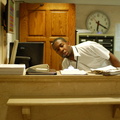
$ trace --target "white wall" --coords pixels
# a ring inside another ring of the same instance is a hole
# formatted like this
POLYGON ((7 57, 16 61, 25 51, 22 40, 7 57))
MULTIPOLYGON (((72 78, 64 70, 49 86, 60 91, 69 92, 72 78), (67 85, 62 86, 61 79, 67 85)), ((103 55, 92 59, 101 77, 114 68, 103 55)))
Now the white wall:
MULTIPOLYGON (((87 17, 92 11, 99 10, 105 13, 106 13, 110 20, 110 28, 107 33, 107 34, 111 34, 115 35, 115 31, 116 33, 115 28, 116 24, 120 23, 120 14, 119 16, 120 9, 120 5, 117 6, 113 5, 82 5, 78 4, 80 5, 76 5, 76 28, 82 29, 86 29, 86 21, 87 17)), ((116 57, 120 60, 120 49, 116 49, 117 45, 116 47, 116 44, 120 44, 116 38, 115 40, 115 44, 114 53, 116 57)))
POLYGON ((108 32, 106 33, 109 34, 114 34, 115 32, 115 25, 118 23, 120 23, 120 16, 118 15, 120 11, 120 6, 108 5, 110 6, 106 5, 76 5, 76 27, 78 28, 85 29, 86 27, 85 25, 87 24, 85 23, 88 15, 93 11, 98 10, 99 10, 105 13, 109 17, 110 21, 110 28, 108 32))

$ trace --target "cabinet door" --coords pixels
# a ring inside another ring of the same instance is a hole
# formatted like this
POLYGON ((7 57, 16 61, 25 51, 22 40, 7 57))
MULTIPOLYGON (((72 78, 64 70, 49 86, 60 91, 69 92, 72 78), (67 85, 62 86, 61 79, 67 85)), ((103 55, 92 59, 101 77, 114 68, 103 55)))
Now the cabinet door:
POLYGON ((32 42, 32 41, 36 42, 40 41, 45 43, 44 62, 50 65, 50 68, 53 68, 57 70, 61 69, 61 64, 62 58, 57 55, 53 50, 51 46, 51 42, 56 38, 58 37, 62 37, 69 41, 70 43, 70 44, 74 45, 75 43, 75 6, 74 4, 58 3, 51 3, 37 4, 39 3, 34 4, 22 3, 20 5, 20 42, 32 42))

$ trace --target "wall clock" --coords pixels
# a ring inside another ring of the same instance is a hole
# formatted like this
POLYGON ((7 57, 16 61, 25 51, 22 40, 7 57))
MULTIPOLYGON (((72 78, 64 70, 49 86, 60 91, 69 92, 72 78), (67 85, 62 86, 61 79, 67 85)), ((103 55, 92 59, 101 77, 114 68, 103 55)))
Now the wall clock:
POLYGON ((104 13, 100 11, 95 11, 91 13, 90 13, 87 18, 86 21, 86 26, 88 30, 92 31, 92 33, 105 33, 109 30, 110 26, 110 21, 108 16, 104 13))

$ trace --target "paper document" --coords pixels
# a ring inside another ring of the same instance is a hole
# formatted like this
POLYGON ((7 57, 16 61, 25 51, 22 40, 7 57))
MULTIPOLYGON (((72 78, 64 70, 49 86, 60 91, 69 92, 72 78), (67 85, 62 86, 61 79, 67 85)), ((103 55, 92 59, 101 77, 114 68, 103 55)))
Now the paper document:
POLYGON ((103 72, 103 75, 109 76, 110 75, 116 75, 120 74, 120 70, 110 70, 103 72))
POLYGON ((111 65, 104 67, 95 69, 91 69, 92 74, 93 73, 107 75, 115 75, 120 74, 120 69, 111 65))
POLYGON ((67 69, 61 70, 60 71, 62 75, 87 75, 87 72, 83 70, 75 69, 71 66, 67 69))
POLYGON ((7 75, 24 75, 25 73, 25 64, 0 64, 0 74, 7 75))

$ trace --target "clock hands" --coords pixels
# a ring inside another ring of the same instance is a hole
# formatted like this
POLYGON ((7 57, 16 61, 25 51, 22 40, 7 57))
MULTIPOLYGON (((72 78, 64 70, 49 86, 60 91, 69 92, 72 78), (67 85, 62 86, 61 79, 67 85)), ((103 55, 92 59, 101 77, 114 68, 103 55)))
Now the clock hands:
POLYGON ((99 23, 101 22, 98 21, 96 22, 98 26, 100 25, 101 26, 106 29, 108 28, 103 25, 99 23))
POLYGON ((99 32, 99 20, 97 26, 96 31, 99 32))
POLYGON ((96 31, 97 30, 98 32, 99 26, 100 26, 106 29, 108 28, 103 25, 99 23, 101 22, 99 21, 97 21, 93 16, 93 18, 95 21, 97 25, 96 31))
POLYGON ((97 24, 97 26, 96 31, 99 32, 99 20, 98 23, 94 17, 93 18, 97 24))

